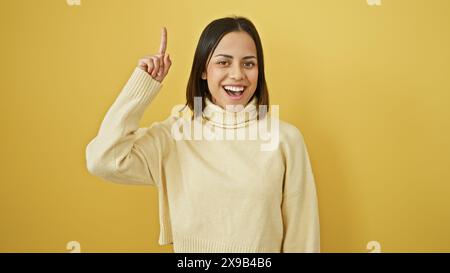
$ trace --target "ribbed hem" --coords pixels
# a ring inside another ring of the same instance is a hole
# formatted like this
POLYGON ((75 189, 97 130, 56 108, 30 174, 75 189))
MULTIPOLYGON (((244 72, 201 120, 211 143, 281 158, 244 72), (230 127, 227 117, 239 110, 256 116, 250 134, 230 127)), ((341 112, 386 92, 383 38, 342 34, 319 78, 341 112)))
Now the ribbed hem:
POLYGON ((124 88, 124 90, 121 95, 130 97, 136 100, 141 104, 148 105, 151 100, 157 95, 162 86, 162 84, 151 77, 148 73, 137 67, 136 67, 124 88))
POLYGON ((253 247, 242 245, 235 244, 228 242, 222 241, 213 241, 192 237, 183 237, 181 238, 175 238, 174 247, 174 252, 177 253, 264 253, 273 252, 261 247, 253 247))
POLYGON ((170 220, 163 216, 160 219, 160 231, 159 244, 162 245, 166 245, 171 244, 173 243, 171 225, 170 220))

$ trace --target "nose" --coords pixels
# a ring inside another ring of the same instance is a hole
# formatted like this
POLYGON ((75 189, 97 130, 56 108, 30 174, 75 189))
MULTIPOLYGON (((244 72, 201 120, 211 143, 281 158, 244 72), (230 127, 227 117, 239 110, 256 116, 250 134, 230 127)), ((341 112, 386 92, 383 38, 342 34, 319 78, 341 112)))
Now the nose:
POLYGON ((230 70, 230 78, 234 79, 235 80, 242 80, 244 76, 244 74, 241 69, 242 69, 238 63, 237 65, 233 65, 230 70))

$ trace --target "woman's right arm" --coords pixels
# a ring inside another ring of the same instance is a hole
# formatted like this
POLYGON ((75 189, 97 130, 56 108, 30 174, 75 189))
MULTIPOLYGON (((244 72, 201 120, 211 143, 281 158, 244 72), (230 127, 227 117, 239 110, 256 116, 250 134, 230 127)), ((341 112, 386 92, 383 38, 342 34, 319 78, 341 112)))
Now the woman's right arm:
POLYGON ((158 136, 161 131, 157 122, 148 128, 139 128, 139 122, 147 107, 159 92, 162 86, 161 82, 167 74, 171 65, 171 60, 165 52, 167 40, 167 33, 163 27, 160 51, 157 55, 147 56, 139 60, 138 65, 115 101, 106 114, 96 137, 87 145, 86 152, 87 169, 92 174, 113 182, 132 184, 141 184, 158 185, 159 181, 163 144, 158 136))

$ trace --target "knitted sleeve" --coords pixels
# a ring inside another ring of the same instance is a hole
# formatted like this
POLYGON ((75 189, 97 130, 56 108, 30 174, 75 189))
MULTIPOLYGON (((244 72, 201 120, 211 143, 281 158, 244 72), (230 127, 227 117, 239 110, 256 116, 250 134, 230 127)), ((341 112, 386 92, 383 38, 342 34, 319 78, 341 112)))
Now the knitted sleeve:
POLYGON ((143 115, 145 110, 161 89, 162 84, 155 80, 144 71, 136 67, 128 81, 104 117, 97 135, 88 144, 86 150, 87 169, 91 174, 113 182, 131 184, 144 184, 158 186, 161 169, 161 162, 162 148, 159 137, 159 123, 154 123, 148 128, 139 128, 139 122, 143 115))
POLYGON ((287 144, 285 148, 286 157, 286 169, 283 193, 282 211, 284 232, 282 248, 281 252, 320 252, 320 232, 318 206, 315 183, 307 149, 302 135, 298 129, 294 127, 289 131, 287 144))

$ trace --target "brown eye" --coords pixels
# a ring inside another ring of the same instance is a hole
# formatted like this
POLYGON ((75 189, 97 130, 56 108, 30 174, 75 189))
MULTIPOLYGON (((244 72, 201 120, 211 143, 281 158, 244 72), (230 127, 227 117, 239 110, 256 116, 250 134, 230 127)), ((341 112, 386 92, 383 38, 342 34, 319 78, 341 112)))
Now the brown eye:
POLYGON ((229 62, 225 61, 219 61, 218 64, 223 65, 225 65, 229 62))
POLYGON ((255 66, 255 63, 251 62, 247 62, 249 63, 245 63, 244 66, 247 68, 251 68, 255 66))

